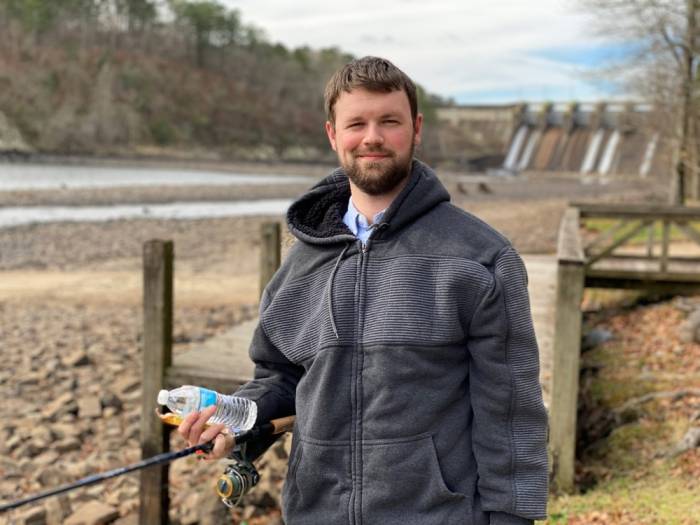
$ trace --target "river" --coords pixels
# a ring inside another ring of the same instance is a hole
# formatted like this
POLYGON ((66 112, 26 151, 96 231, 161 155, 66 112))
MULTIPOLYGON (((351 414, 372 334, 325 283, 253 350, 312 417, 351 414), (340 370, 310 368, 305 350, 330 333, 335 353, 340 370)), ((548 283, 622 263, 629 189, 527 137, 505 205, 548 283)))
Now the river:
POLYGON ((315 180, 311 177, 289 175, 229 173, 225 172, 143 167, 81 166, 58 165, 4 164, 0 163, 0 191, 71 189, 147 186, 182 186, 205 185, 227 186, 232 185, 262 185, 288 183, 310 183, 315 180))
MULTIPOLYGON (((158 168, 12 164, 0 164, 0 191, 27 191, 158 186, 198 186, 269 185, 291 183, 313 184, 314 178, 289 175, 235 173, 178 169, 164 169, 158 168)), ((287 199, 266 199, 264 200, 205 202, 178 202, 163 204, 139 204, 99 206, 40 206, 0 207, 0 227, 10 227, 36 223, 68 221, 101 221, 142 218, 177 219, 190 219, 253 215, 283 215, 291 202, 287 199)))

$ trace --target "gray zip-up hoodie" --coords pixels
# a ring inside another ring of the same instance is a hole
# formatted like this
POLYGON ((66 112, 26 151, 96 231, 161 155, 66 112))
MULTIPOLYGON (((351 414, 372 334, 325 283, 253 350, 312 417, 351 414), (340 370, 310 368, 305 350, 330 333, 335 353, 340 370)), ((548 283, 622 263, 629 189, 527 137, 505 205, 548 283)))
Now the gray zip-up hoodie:
POLYGON ((338 169, 290 207, 287 218, 292 233, 299 239, 262 296, 259 324, 249 353, 256 365, 255 378, 237 393, 256 401, 260 421, 297 414, 288 474, 283 493, 283 515, 287 525, 427 525, 448 524, 485 525, 526 524, 545 516, 547 496, 546 417, 538 381, 539 359, 529 308, 524 265, 508 241, 482 221, 450 204, 448 194, 429 167, 415 160, 409 180, 363 248, 342 221, 350 194, 348 180, 338 169))

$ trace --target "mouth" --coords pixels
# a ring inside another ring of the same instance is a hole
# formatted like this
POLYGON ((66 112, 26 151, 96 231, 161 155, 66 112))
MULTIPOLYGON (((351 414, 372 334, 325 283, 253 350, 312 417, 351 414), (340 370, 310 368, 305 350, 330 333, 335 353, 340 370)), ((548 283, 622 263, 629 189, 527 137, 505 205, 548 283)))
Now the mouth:
POLYGON ((369 152, 365 153, 361 153, 356 155, 357 158, 361 158, 369 160, 377 160, 386 158, 390 158, 391 155, 387 153, 369 152))

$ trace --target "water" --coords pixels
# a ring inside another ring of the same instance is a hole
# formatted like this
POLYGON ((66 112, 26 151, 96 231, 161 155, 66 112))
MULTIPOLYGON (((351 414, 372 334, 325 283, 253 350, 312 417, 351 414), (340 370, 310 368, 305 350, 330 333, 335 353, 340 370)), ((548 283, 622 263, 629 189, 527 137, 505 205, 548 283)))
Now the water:
POLYGON ((580 173, 583 174, 587 174, 593 172, 602 140, 605 133, 603 129, 598 129, 593 135, 585 154, 580 173))
POLYGON ((618 130, 614 130, 607 143, 597 171, 603 175, 607 175, 611 169, 615 154, 620 138, 620 134, 618 130))
POLYGON ((260 215, 284 215, 292 201, 288 199, 266 199, 264 200, 220 202, 178 202, 166 204, 147 204, 100 206, 46 206, 0 207, 0 228, 4 228, 37 223, 62 222, 94 222, 125 219, 194 219, 260 215))
POLYGON ((521 150, 522 144, 527 133, 528 127, 525 125, 521 125, 517 131, 503 165, 504 169, 512 171, 515 170, 518 156, 521 150))
POLYGON ((255 423, 257 416, 257 407, 255 403, 247 399, 229 395, 220 394, 212 390, 190 385, 185 385, 170 391, 162 389, 158 395, 157 402, 162 405, 166 405, 172 412, 184 417, 194 411, 200 411, 215 404, 218 408, 208 422, 213 423, 223 423, 228 427, 234 430, 249 430, 255 423))
POLYGON ((639 174, 642 178, 646 178, 649 175, 657 145, 659 137, 659 133, 656 133, 647 145, 644 155, 642 163, 639 170, 639 174))
POLYGON ((518 165, 517 169, 522 171, 528 168, 532 156, 536 145, 539 141, 540 135, 541 134, 539 130, 533 130, 526 145, 525 149, 518 165))
POLYGON ((74 189, 144 186, 178 186, 211 185, 221 186, 236 185, 261 185, 295 183, 311 184, 316 180, 312 177, 284 175, 238 174, 225 172, 137 167, 74 166, 17 164, 0 164, 0 191, 74 189))

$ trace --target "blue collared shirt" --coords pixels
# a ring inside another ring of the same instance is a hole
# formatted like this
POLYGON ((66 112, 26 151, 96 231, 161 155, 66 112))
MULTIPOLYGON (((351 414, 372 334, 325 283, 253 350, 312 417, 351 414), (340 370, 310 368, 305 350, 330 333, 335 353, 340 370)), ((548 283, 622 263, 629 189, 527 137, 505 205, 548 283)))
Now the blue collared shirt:
POLYGON ((373 230, 374 226, 378 224, 384 216, 386 209, 383 210, 374 215, 371 226, 365 216, 360 213, 355 207, 350 197, 347 211, 344 216, 343 221, 357 238, 365 245, 373 230))

